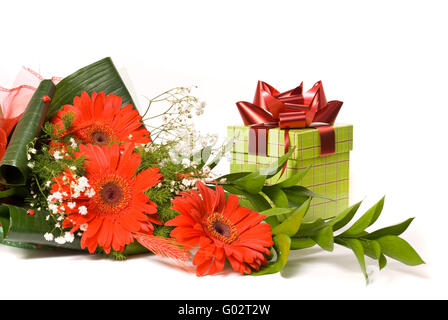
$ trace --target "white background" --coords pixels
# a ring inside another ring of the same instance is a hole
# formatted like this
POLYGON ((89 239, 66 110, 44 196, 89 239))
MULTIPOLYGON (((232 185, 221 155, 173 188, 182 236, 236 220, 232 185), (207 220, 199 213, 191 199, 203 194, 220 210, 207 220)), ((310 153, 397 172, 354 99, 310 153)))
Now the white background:
MULTIPOLYGON (((80 254, 44 253, 6 247, 0 247, 2 288, 0 298, 111 298, 180 299, 211 298, 228 299, 387 298, 447 298, 447 195, 446 121, 447 117, 447 8, 442 1, 219 1, 161 1, 156 4, 148 1, 41 1, 9 1, 2 3, 1 34, 0 85, 9 86, 22 64, 37 70, 45 76, 63 76, 106 56, 111 56, 118 68, 125 69, 143 109, 146 96, 152 96, 176 85, 198 85, 197 95, 208 103, 205 115, 196 122, 199 129, 224 135, 227 124, 241 124, 235 101, 252 99, 257 80, 264 80, 282 91, 295 87, 302 81, 309 87, 318 80, 323 80, 327 98, 345 101, 337 121, 354 124, 354 148, 351 159, 351 203, 365 198, 364 210, 386 193, 386 206, 377 226, 381 227, 417 217, 403 237, 414 245, 427 264, 412 268, 393 261, 380 273, 373 271, 373 283, 366 286, 353 254, 344 248, 329 253, 313 249, 295 253, 282 276, 246 277, 233 274, 199 278, 182 270, 170 267, 153 257, 136 257, 122 263, 80 254)), ((369 270, 376 270, 374 261, 368 260, 369 270)))

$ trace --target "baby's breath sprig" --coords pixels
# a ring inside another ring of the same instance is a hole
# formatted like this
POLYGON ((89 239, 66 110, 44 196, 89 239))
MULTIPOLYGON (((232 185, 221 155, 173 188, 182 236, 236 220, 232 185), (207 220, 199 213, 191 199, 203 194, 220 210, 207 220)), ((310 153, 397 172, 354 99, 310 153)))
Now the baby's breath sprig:
POLYGON ((191 130, 193 127, 192 120, 194 115, 199 116, 204 113, 205 102, 201 102, 197 97, 190 95, 192 87, 176 87, 156 96, 155 98, 149 99, 148 106, 142 118, 146 126, 151 132, 152 143, 157 143, 162 144, 175 139, 177 130, 182 129, 191 130), (157 108, 156 115, 150 115, 149 112, 157 108))

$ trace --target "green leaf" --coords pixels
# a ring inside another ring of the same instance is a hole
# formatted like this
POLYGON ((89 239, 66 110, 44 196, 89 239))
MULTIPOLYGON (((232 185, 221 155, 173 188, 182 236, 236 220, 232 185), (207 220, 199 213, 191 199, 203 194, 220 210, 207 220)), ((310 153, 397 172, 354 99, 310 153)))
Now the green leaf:
POLYGON ((294 194, 294 196, 305 197, 321 198, 324 199, 332 201, 334 200, 322 195, 318 194, 305 187, 301 186, 293 186, 291 187, 285 188, 283 189, 285 193, 290 194, 294 194))
POLYGON ((281 171, 284 165, 288 160, 292 154, 295 148, 291 148, 286 154, 279 158, 278 159, 278 160, 273 162, 270 166, 262 168, 259 170, 259 174, 265 176, 266 176, 267 179, 271 178, 281 171))
POLYGON ((1 191, 0 192, 0 198, 17 197, 23 199, 28 193, 27 189, 24 187, 15 187, 1 191))
POLYGON ((374 223, 378 218, 383 208, 384 204, 384 197, 373 206, 358 220, 347 230, 340 236, 346 237, 350 237, 355 236, 361 233, 368 227, 374 223))
POLYGON ((263 196, 258 194, 254 194, 246 193, 244 196, 248 199, 253 206, 253 210, 258 212, 267 210, 267 209, 271 208, 271 206, 268 202, 263 196))
POLYGON ((398 236, 402 234, 408 227, 413 220, 415 218, 410 218, 405 221, 399 224, 392 226, 380 229, 376 231, 371 233, 363 238, 367 239, 375 239, 388 235, 393 235, 398 236))
POLYGON ((256 172, 255 172, 237 180, 233 181, 233 185, 234 184, 242 189, 247 192, 255 195, 261 192, 266 180, 266 176, 260 175, 256 172))
POLYGON ((274 186, 264 186, 262 190, 262 192, 268 196, 270 200, 274 203, 276 207, 284 208, 288 208, 288 199, 286 195, 282 190, 280 187, 274 186))
POLYGON ((387 260, 385 256, 383 255, 385 254, 381 254, 380 256, 379 263, 379 267, 381 271, 387 264, 387 260))
POLYGON ((316 243, 313 239, 309 238, 291 238, 291 250, 298 250, 312 247, 317 244, 316 243))
POLYGON ((49 107, 49 103, 45 103, 42 98, 46 96, 52 97, 55 91, 55 86, 51 80, 43 80, 33 95, 18 123, 14 131, 4 155, 0 163, 0 180, 3 184, 14 185, 24 185, 26 181, 29 170, 27 156, 27 146, 40 132, 49 107))
POLYGON ((389 235, 377 239, 377 240, 381 247, 383 253, 387 256, 391 258, 399 261, 407 265, 414 266, 419 265, 425 263, 415 250, 406 241, 399 237, 394 235, 389 235))
POLYGON ((377 241, 373 240, 368 240, 360 239, 361 243, 364 249, 365 254, 371 258, 377 260, 379 260, 381 256, 381 247, 377 241))
POLYGON ((291 213, 291 209, 289 208, 280 208, 274 207, 276 208, 271 208, 260 212, 258 213, 265 215, 269 217, 274 216, 282 215, 291 213))
POLYGON ((26 208, 2 204, 4 205, 0 205, 0 223, 2 224, 3 234, 3 241, 10 242, 35 244, 81 250, 79 238, 75 238, 74 242, 61 245, 53 241, 49 241, 45 240, 44 235, 47 232, 51 231, 53 228, 52 223, 44 218, 50 213, 43 211, 36 211, 35 215, 32 216, 27 214, 26 208))
POLYGON ((307 212, 309 208, 311 202, 311 197, 299 207, 295 209, 288 217, 288 218, 278 225, 271 230, 274 235, 283 234, 290 236, 295 235, 298 231, 300 227, 302 220, 304 216, 307 212))
POLYGON ((328 224, 321 218, 319 218, 311 222, 306 222, 302 223, 300 228, 298 232, 294 237, 301 237, 315 235, 322 229, 326 227, 328 224))
POLYGON ((368 278, 366 268, 364 254, 364 249, 360 240, 352 238, 344 238, 344 240, 343 240, 349 248, 351 248, 355 255, 357 259, 363 273, 366 280, 367 282, 368 278))
POLYGON ((232 173, 224 175, 216 179, 217 181, 224 179, 228 182, 230 182, 230 183, 234 181, 242 178, 248 175, 254 173, 252 172, 235 172, 237 173, 232 173))
POLYGON ((250 208, 254 210, 255 211, 259 212, 267 210, 271 208, 271 206, 269 203, 262 195, 258 194, 252 194, 243 190, 236 186, 230 185, 225 185, 227 184, 223 185, 222 186, 225 191, 226 191, 236 195, 244 196, 250 202, 251 206, 250 208))
POLYGON ((304 178, 311 168, 311 166, 310 166, 303 170, 301 170, 296 174, 295 174, 283 181, 275 185, 281 188, 286 188, 294 186, 297 186, 300 181, 304 178))
POLYGON ((275 262, 268 263, 268 265, 264 267, 260 270, 251 274, 252 275, 256 276, 260 275, 273 274, 281 271, 287 263, 289 255, 291 245, 291 241, 290 237, 284 234, 280 234, 273 237, 274 244, 274 248, 277 254, 277 258, 275 262))
POLYGON ((109 57, 107 57, 85 67, 66 77, 57 84, 55 93, 52 99, 51 106, 49 112, 49 117, 53 116, 56 111, 66 104, 72 104, 75 96, 80 96, 83 91, 86 91, 89 95, 93 92, 99 92, 104 91, 107 95, 111 93, 123 98, 123 105, 132 104, 135 109, 136 107, 131 97, 131 96, 112 61, 109 57))
POLYGON ((269 224, 272 228, 276 227, 280 222, 278 218, 276 217, 278 216, 269 216, 265 218, 264 221, 269 224))
POLYGON ((289 206, 292 207, 298 207, 300 206, 311 197, 315 196, 313 195, 316 195, 306 188, 301 186, 294 186, 296 187, 287 188, 283 189, 283 191, 287 197, 288 198, 289 206))
POLYGON ((211 156, 212 148, 211 146, 207 146, 203 148, 202 148, 198 153, 191 156, 190 160, 199 163, 198 168, 198 169, 202 169, 203 168, 210 157, 211 156))
POLYGON ((333 230, 331 225, 329 225, 322 229, 315 235, 311 237, 321 248, 327 251, 333 251, 334 247, 334 243, 333 230))
POLYGON ((345 209, 339 214, 330 222, 333 226, 333 231, 336 231, 342 228, 350 222, 356 213, 360 206, 362 202, 358 202, 350 207, 345 209))

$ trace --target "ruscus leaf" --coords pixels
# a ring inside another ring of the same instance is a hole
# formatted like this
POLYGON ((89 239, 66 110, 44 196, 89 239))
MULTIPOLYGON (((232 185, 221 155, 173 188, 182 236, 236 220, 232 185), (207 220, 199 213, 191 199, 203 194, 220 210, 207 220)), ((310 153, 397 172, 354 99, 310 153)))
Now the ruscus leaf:
POLYGON ((364 231, 364 230, 375 222, 379 216, 383 208, 384 204, 384 197, 373 206, 347 230, 340 236, 347 237, 356 236, 364 231))
POLYGON ((309 208, 311 202, 311 198, 310 198, 299 207, 294 210, 289 216, 289 217, 277 226, 272 229, 272 233, 276 235, 280 234, 284 234, 290 236, 295 235, 298 231, 300 227, 302 220, 304 216, 307 212, 309 208))
POLYGON ((409 243, 397 236, 389 235, 377 239, 377 240, 381 247, 383 253, 387 256, 391 258, 399 261, 407 265, 414 266, 426 263, 422 259, 409 243))

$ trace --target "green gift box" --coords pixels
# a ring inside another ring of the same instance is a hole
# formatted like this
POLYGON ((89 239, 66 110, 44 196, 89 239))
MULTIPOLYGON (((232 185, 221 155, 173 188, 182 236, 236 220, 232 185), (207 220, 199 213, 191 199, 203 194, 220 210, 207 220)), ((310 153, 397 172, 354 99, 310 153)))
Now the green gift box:
MULTIPOLYGON (((289 129, 289 147, 295 149, 287 163, 285 172, 281 176, 281 172, 267 181, 270 185, 286 179, 297 172, 311 166, 311 169, 299 184, 326 198, 313 198, 310 209, 305 218, 306 222, 321 218, 328 218, 334 216, 349 205, 349 153, 352 149, 353 135, 353 125, 334 124, 335 136, 335 153, 327 156, 320 156, 320 137, 318 130, 310 128, 304 129, 289 129)), ((253 171, 269 165, 285 154, 285 130, 277 128, 272 128, 267 131, 267 155, 249 154, 249 136, 250 126, 228 126, 228 136, 233 139, 232 158, 230 169, 231 173, 253 171)))

